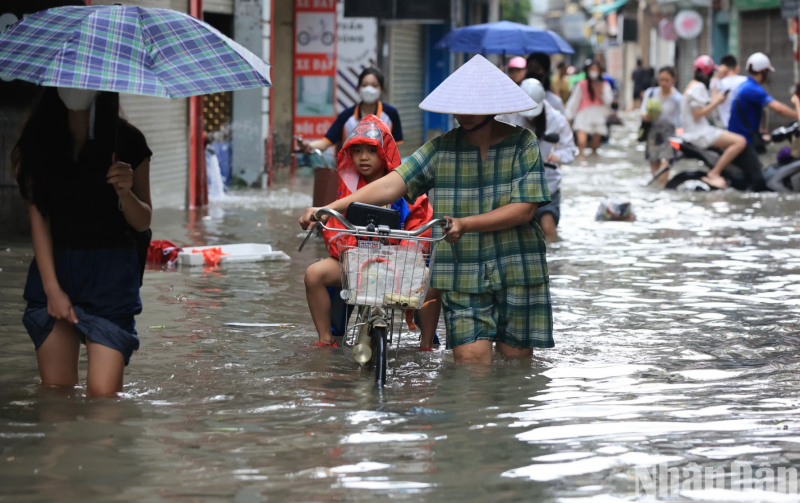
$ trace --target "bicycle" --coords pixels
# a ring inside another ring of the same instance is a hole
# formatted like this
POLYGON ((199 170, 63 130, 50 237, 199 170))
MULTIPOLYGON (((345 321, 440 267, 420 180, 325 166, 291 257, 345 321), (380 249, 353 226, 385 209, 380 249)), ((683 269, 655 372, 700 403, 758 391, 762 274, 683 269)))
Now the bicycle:
MULTIPOLYGON (((356 309, 356 320, 350 325, 351 316, 347 316, 341 347, 349 360, 374 373, 376 386, 383 387, 386 381, 389 347, 394 343, 396 311, 415 310, 423 307, 430 282, 430 274, 435 261, 437 244, 445 238, 422 237, 424 233, 436 226, 446 229, 449 225, 446 219, 435 219, 412 231, 392 229, 385 225, 369 223, 365 226, 355 226, 335 210, 321 209, 314 216, 323 230, 338 232, 331 241, 338 248, 342 283, 341 298, 356 309), (327 227, 321 220, 325 216, 337 219, 345 229, 327 227)), ((396 339, 395 368, 398 360, 402 328, 401 320, 396 339)), ((301 252, 314 230, 313 226, 299 248, 301 252)))

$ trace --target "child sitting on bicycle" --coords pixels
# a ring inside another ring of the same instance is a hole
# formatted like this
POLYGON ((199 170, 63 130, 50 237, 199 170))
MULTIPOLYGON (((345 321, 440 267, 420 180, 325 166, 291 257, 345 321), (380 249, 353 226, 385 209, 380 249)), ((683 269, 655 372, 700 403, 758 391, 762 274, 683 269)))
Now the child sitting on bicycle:
MULTIPOLYGON (((425 111, 454 114, 459 127, 429 141, 390 174, 350 196, 330 204, 326 208, 342 212, 353 202, 380 205, 404 196, 414 200, 433 189, 434 217, 447 219, 451 225, 444 233, 444 239, 455 247, 440 246, 432 270, 431 288, 441 291, 447 335, 447 348, 453 350, 455 363, 491 363, 494 349, 507 358, 530 358, 534 348, 554 348, 552 311, 544 235, 534 216, 539 206, 551 202, 537 139, 530 130, 495 121, 494 116, 534 109, 538 105, 495 65, 478 55, 462 66, 434 90, 419 106, 425 111)), ((308 208, 300 220, 301 227, 308 228, 319 208, 308 208)), ((434 227, 433 238, 442 237, 442 230, 434 227)))
MULTIPOLYGON (((400 155, 395 141, 387 125, 376 116, 370 115, 361 120, 338 153, 338 200, 346 197, 363 187, 382 178, 401 164, 400 155)), ((331 298, 327 287, 341 287, 341 276, 338 245, 345 243, 355 245, 355 239, 351 236, 341 236, 335 239, 337 231, 322 231, 325 243, 331 256, 312 265, 307 270, 304 279, 309 310, 319 335, 317 346, 336 346, 331 325, 331 298)), ((401 198, 389 206, 400 213, 402 230, 414 230, 432 219, 433 211, 427 197, 423 195, 412 204, 401 198)), ((421 315, 422 349, 431 349, 439 313, 438 303, 433 303, 423 309, 432 311, 425 316, 421 315)), ((326 225, 330 228, 344 228, 336 219, 329 219, 326 225)), ((430 237, 430 231, 422 236, 430 237)))

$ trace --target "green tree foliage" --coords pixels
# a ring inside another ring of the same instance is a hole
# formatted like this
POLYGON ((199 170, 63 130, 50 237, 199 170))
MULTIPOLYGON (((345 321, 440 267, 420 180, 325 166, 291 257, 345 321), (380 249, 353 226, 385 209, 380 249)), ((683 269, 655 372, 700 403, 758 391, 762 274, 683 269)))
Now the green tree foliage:
POLYGON ((528 23, 528 14, 531 10, 530 0, 501 0, 502 15, 502 19, 527 25, 528 23))

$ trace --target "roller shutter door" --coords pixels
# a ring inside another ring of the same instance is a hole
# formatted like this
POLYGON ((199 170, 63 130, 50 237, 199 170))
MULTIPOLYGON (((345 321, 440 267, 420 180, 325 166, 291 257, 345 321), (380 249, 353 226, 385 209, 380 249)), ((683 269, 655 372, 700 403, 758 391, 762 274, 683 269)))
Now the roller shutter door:
MULTIPOLYGON (((188 99, 170 99, 121 94, 120 99, 121 108, 126 119, 142 131, 153 154, 151 161, 151 191, 154 208, 185 205, 187 199, 189 159, 188 99)), ((154 8, 165 8, 188 13, 188 0, 110 0, 93 0, 92 5, 121 3, 154 8)))
POLYGON ((419 106, 424 97, 424 60, 423 47, 424 41, 423 26, 418 24, 399 24, 390 26, 389 35, 390 50, 389 61, 389 103, 397 108, 401 119, 405 141, 399 146, 401 157, 409 156, 423 144, 423 113, 419 106))
MULTIPOLYGON (((780 9, 771 9, 767 10, 740 12, 740 65, 742 69, 742 73, 746 74, 746 59, 755 52, 763 52, 769 57, 773 66, 778 71, 770 75, 770 82, 764 86, 768 93, 776 99, 786 104, 790 103, 793 84, 793 50, 792 43, 788 37, 786 20, 782 19, 780 9)), ((788 120, 769 112, 767 128, 771 129, 784 124, 788 120)))

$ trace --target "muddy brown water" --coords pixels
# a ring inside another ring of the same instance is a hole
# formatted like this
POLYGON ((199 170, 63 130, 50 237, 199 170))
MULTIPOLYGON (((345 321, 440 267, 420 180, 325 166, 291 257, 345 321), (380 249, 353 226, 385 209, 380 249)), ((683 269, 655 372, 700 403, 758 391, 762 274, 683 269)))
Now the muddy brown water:
MULTIPOLYGON (((189 245, 261 241, 289 253, 292 261, 229 265, 214 271, 187 269, 147 271, 142 295, 146 311, 137 319, 142 345, 126 372, 124 396, 114 400, 87 400, 81 387, 66 397, 40 389, 34 350, 20 322, 23 305, 21 293, 32 252, 27 240, 2 243, 0 257, 0 501, 260 502, 265 501, 550 501, 598 503, 635 500, 650 501, 658 497, 637 492, 637 467, 652 470, 658 463, 689 470, 729 466, 732 461, 773 469, 796 467, 800 446, 798 359, 800 295, 800 197, 794 195, 666 192, 644 187, 648 169, 629 129, 619 131, 597 160, 564 168, 561 240, 548 249, 556 327, 556 349, 536 351, 532 364, 496 363, 487 367, 457 366, 444 348, 424 354, 415 350, 412 337, 405 337, 394 377, 383 393, 338 351, 308 347, 317 339, 306 308, 302 279, 305 267, 325 254, 319 243, 298 254, 297 216, 310 201, 309 179, 275 190, 238 193, 193 217, 178 209, 158 210, 153 224, 156 236, 189 245), (600 199, 611 196, 631 198, 637 218, 635 223, 594 222, 600 199), (291 323, 298 328, 239 329, 222 326, 226 322, 291 323)), ((674 501, 796 501, 770 491, 763 477, 749 485, 766 491, 744 494, 727 492, 735 478, 727 476, 725 489, 681 485, 671 496, 674 501)))

